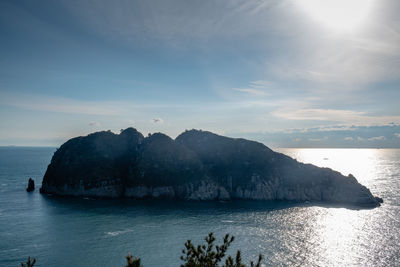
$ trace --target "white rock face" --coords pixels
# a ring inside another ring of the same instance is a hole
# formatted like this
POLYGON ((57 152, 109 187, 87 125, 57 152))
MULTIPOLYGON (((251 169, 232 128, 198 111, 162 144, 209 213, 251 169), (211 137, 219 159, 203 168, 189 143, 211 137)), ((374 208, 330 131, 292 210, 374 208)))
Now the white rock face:
POLYGON ((155 198, 174 198, 175 196, 175 192, 172 186, 166 186, 164 187, 154 187, 152 190, 151 196, 155 198))
POLYGON ((183 186, 174 187, 170 186, 160 187, 153 187, 141 186, 126 188, 124 196, 130 198, 144 198, 148 197, 155 198, 182 198, 190 200, 214 200, 218 199, 222 200, 226 200, 230 199, 230 195, 227 190, 223 187, 216 184, 212 182, 206 182, 204 181, 197 187, 192 184, 187 184, 183 186))
POLYGON ((191 200, 226 200, 230 199, 230 195, 227 190, 223 187, 211 181, 202 181, 200 185, 196 188, 191 183, 187 188, 187 192, 188 190, 187 196, 184 198, 191 200))
POLYGON ((251 189, 247 188, 237 187, 235 191, 234 192, 234 197, 237 198, 241 199, 260 200, 272 200, 276 199, 276 193, 278 185, 276 181, 271 181, 265 182, 258 178, 253 180, 254 183, 252 184, 251 189))
POLYGON ((72 187, 65 185, 61 188, 49 185, 44 185, 41 190, 45 190, 47 193, 68 196, 74 196, 97 197, 116 198, 121 196, 122 186, 116 185, 105 185, 101 187, 97 187, 88 189, 84 189, 81 185, 77 187, 72 187))
POLYGON ((72 187, 65 185, 61 188, 45 185, 45 192, 60 195, 80 196, 93 197, 107 197, 112 198, 123 197, 139 199, 144 198, 166 198, 170 199, 177 198, 191 200, 224 200, 237 199, 260 200, 283 200, 303 202, 306 201, 321 202, 344 203, 360 205, 377 205, 376 200, 371 197, 371 193, 366 187, 359 185, 353 177, 348 177, 349 180, 335 185, 325 186, 320 183, 313 183, 307 186, 298 184, 294 186, 284 186, 279 179, 268 181, 264 181, 258 177, 253 177, 252 180, 246 188, 238 186, 231 191, 224 187, 210 180, 204 180, 196 185, 191 183, 179 186, 170 186, 154 187, 142 186, 130 187, 123 189, 122 185, 114 184, 109 184, 106 182, 102 182, 99 187, 85 189, 82 183, 78 186, 72 187))
POLYGON ((157 198, 174 198, 175 196, 175 192, 172 186, 158 187, 136 186, 138 187, 129 187, 125 189, 125 191, 124 196, 130 198, 144 198, 148 197, 157 198))
POLYGON ((125 197, 136 198, 143 198, 149 196, 149 195, 151 191, 147 186, 136 186, 138 187, 134 187, 126 188, 125 191, 125 197))

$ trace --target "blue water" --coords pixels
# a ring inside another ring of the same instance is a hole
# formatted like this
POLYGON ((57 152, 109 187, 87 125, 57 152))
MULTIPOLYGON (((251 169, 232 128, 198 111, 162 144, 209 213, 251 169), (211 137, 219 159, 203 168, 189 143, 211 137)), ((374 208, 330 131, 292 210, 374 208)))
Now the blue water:
POLYGON ((29 148, 1 147, 0 152, 0 266, 17 266, 30 255, 38 258, 37 266, 124 266, 127 251, 141 257, 144 266, 179 266, 181 262, 179 258, 185 241, 190 238, 197 244, 210 231, 214 232, 220 240, 225 233, 232 233, 236 238, 227 254, 232 254, 240 248, 245 262, 256 258, 259 253, 263 253, 265 265, 360 266, 398 266, 400 262, 400 149, 282 149, 281 151, 299 160, 333 168, 345 174, 352 173, 376 195, 383 197, 385 201, 381 207, 368 210, 359 210, 334 206, 317 206, 279 202, 211 202, 207 203, 193 202, 115 200, 99 200, 47 197, 39 194, 40 181, 56 148, 29 148), (37 188, 32 194, 25 191, 29 176, 35 180, 37 188))

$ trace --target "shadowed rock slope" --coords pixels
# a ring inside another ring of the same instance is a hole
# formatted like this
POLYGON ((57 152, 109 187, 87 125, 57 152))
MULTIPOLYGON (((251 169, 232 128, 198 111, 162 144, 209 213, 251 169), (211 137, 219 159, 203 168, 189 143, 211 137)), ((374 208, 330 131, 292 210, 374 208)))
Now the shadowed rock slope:
POLYGON ((302 201, 339 203, 370 207, 378 206, 381 199, 374 197, 366 187, 358 183, 352 175, 346 176, 327 168, 320 168, 310 164, 303 164, 281 153, 277 153, 260 143, 243 139, 228 138, 204 131, 192 130, 184 132, 174 140, 160 132, 145 137, 135 129, 129 127, 118 135, 111 132, 97 132, 84 137, 73 138, 65 143, 55 152, 44 176, 40 193, 75 196, 147 198, 172 198, 194 200, 220 200, 237 199, 302 201))

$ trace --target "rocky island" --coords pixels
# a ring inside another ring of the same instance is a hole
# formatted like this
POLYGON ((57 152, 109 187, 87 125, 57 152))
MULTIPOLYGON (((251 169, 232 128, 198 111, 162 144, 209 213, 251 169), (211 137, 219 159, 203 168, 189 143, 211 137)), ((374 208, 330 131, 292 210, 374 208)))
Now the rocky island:
POLYGON ((42 181, 41 193, 67 196, 145 198, 162 198, 196 200, 225 200, 236 199, 305 201, 316 202, 339 203, 367 207, 378 207, 381 199, 372 195, 368 188, 362 185, 351 175, 345 176, 334 170, 301 163, 283 154, 275 152, 258 142, 221 136, 207 131, 195 130, 186 131, 178 136, 175 140, 161 133, 149 134, 146 138, 134 128, 127 128, 117 135, 109 131, 96 132, 84 137, 76 137, 63 144, 54 154, 42 181))

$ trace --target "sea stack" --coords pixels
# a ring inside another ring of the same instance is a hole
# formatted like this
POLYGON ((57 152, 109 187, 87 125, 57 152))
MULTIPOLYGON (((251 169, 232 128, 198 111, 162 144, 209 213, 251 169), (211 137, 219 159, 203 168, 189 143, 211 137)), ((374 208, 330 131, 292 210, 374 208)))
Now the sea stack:
POLYGON ((26 189, 27 192, 31 192, 35 190, 35 184, 33 179, 31 178, 29 178, 28 183, 28 187, 26 189))
POLYGON ((353 175, 345 176, 334 170, 301 163, 283 154, 275 152, 258 142, 221 136, 207 131, 195 130, 186 131, 173 139, 162 133, 156 133, 145 137, 135 129, 129 128, 116 135, 109 131, 97 132, 84 137, 76 137, 66 142, 55 152, 44 176, 40 193, 60 195, 96 197, 161 198, 196 200, 228 200, 232 199, 305 201, 319 203, 336 203, 366 207, 374 207, 379 206, 380 199, 373 196, 369 189, 359 183, 353 175))

